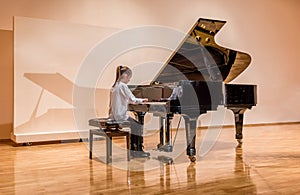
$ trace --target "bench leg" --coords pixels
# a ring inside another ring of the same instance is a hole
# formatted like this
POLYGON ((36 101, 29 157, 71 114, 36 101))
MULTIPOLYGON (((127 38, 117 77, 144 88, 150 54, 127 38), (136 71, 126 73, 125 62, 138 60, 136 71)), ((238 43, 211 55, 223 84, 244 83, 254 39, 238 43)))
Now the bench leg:
POLYGON ((89 158, 92 159, 92 155, 93 145, 93 134, 91 130, 89 132, 89 158))
POLYGON ((130 135, 127 135, 126 137, 127 151, 127 161, 130 161, 130 135))
POLYGON ((112 162, 112 137, 108 136, 106 136, 106 162, 107 164, 112 162))

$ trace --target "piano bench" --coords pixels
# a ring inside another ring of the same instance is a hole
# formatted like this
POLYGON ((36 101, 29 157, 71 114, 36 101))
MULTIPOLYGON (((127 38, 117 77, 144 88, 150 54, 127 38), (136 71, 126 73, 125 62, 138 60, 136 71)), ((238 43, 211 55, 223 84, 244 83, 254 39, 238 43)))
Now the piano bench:
POLYGON ((120 129, 124 127, 128 127, 128 124, 115 123, 111 121, 110 121, 105 124, 98 128, 100 129, 90 129, 89 132, 89 158, 92 159, 94 135, 102 136, 105 137, 106 143, 106 162, 107 164, 112 162, 112 138, 115 137, 126 137, 127 156, 127 160, 130 161, 130 133, 126 131, 121 131, 120 129))

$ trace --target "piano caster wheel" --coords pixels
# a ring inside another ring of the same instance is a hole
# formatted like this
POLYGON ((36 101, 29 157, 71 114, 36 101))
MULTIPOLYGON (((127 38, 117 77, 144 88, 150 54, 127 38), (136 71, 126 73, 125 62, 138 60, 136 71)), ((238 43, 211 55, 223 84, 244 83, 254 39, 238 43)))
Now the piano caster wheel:
POLYGON ((23 146, 32 146, 32 142, 26 142, 28 143, 23 143, 23 146))
POLYGON ((240 145, 244 142, 243 141, 242 139, 237 139, 238 144, 240 145))
POLYGON ((196 157, 194 156, 189 156, 189 158, 191 162, 195 162, 196 161, 196 157))

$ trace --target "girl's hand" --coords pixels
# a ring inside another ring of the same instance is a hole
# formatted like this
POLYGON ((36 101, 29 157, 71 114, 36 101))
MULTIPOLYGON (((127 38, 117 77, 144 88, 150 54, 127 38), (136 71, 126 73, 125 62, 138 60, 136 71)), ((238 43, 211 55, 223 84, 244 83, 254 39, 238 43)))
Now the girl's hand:
POLYGON ((148 98, 144 98, 143 101, 144 102, 148 102, 148 98))

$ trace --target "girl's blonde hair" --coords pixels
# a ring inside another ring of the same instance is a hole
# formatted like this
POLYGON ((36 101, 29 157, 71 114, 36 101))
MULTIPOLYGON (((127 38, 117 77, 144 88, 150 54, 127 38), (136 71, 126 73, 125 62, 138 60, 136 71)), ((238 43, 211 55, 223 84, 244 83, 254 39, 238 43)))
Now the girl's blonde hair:
POLYGON ((116 72, 116 78, 114 83, 113 86, 114 87, 118 81, 119 81, 121 77, 124 73, 128 75, 129 76, 133 75, 132 74, 132 72, 130 68, 129 67, 120 65, 120 66, 117 67, 116 72))

